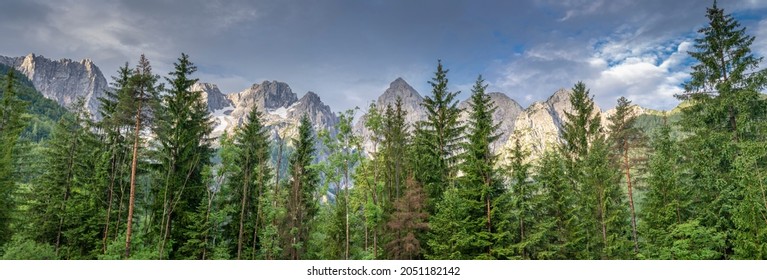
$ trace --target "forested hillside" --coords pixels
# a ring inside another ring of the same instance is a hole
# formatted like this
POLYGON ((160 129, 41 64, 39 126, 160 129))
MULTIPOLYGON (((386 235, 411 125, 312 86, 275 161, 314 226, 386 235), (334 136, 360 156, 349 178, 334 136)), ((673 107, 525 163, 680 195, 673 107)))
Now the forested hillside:
MULTIPOLYGON (((715 4, 706 11, 707 24, 699 31, 690 55, 697 61, 677 98, 683 103, 671 112, 644 110, 641 115, 627 98, 618 98, 614 112, 604 119, 587 84, 579 82, 566 92, 567 109, 563 113, 559 142, 534 158, 518 134, 510 133, 494 115, 520 115, 521 107, 515 102, 513 113, 497 114, 499 95, 486 92, 488 85, 478 74, 467 103, 460 105, 449 81, 449 70, 439 60, 430 82, 431 92, 422 99, 401 78, 392 83, 390 103, 372 102, 361 122, 355 124, 356 108, 332 115, 323 103, 313 116, 302 115, 289 137, 274 133, 266 115, 255 108, 266 106, 266 99, 253 101, 249 110, 237 109, 243 124, 213 139, 216 123, 207 100, 210 93, 201 93, 194 63, 183 52, 170 72, 160 77, 143 54, 134 66, 127 63, 113 75, 110 89, 99 98, 99 118, 94 118, 82 98, 67 110, 40 94, 26 77, 0 64, 0 252, 1 259, 225 259, 229 260, 320 259, 469 259, 473 260, 558 259, 767 259, 767 101, 761 93, 767 88, 767 70, 758 68, 763 59, 750 51, 755 37, 715 4), (416 118, 396 92, 407 92, 425 113, 416 118), (325 120, 326 127, 313 125, 310 118, 325 120), (499 137, 509 144, 497 145, 499 137)), ((292 94, 289 102, 272 107, 287 110, 302 102, 322 104, 312 92, 299 100, 292 94)), ((266 82, 250 91, 292 93, 287 85, 266 82)), ((215 110, 232 107, 220 96, 223 104, 215 110)))

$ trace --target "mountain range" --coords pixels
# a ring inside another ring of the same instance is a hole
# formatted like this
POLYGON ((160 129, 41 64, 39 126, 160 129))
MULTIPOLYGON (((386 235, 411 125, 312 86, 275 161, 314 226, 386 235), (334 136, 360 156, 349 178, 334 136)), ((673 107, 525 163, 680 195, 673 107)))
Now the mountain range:
MULTIPOLYGON (((216 123, 213 136, 219 136, 226 132, 230 133, 245 122, 249 111, 255 109, 262 112, 267 126, 271 129, 272 139, 277 140, 287 139, 295 135, 300 118, 305 114, 309 117, 316 130, 325 129, 331 130, 339 120, 333 110, 321 100, 320 96, 310 90, 299 99, 287 83, 276 81, 262 81, 238 92, 224 94, 214 83, 198 82, 190 89, 201 92, 216 123)), ((565 113, 571 110, 568 89, 559 89, 546 100, 535 102, 525 109, 504 93, 496 92, 488 93, 498 108, 493 115, 494 121, 500 124, 499 137, 492 145, 493 150, 502 154, 506 147, 512 146, 515 138, 531 153, 531 159, 541 156, 544 151, 561 141, 561 131, 565 118, 565 113)), ((31 54, 23 57, 10 57, 0 56, 0 63, 13 67, 31 80, 35 88, 47 98, 54 100, 63 106, 69 106, 79 97, 85 98, 87 109, 98 119, 99 99, 108 88, 108 84, 99 68, 89 59, 75 61, 68 59, 52 60, 39 55, 31 54)), ((378 108, 385 108, 400 98, 407 113, 406 122, 412 124, 426 119, 426 112, 420 105, 424 98, 402 78, 396 78, 374 102, 378 108)), ((363 125, 365 117, 364 113, 355 126, 355 131, 363 137, 364 150, 370 152, 374 148, 369 139, 371 134, 363 125)), ((658 116, 664 113, 635 106, 635 114, 658 116)), ((459 108, 464 110, 459 118, 466 121, 470 104, 467 99, 459 103, 459 108)), ((607 119, 615 110, 608 110, 601 114, 603 128, 608 124, 607 119)))

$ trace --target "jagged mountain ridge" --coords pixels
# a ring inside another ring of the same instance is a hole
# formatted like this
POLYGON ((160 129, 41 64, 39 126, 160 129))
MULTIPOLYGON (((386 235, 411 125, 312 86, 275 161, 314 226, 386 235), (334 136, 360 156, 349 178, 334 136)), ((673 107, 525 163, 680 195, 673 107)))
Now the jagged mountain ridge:
POLYGON ((272 139, 287 139, 295 136, 301 116, 307 115, 317 131, 324 129, 332 130, 337 122, 337 118, 328 105, 323 103, 319 96, 313 92, 307 92, 300 100, 287 83, 276 81, 263 81, 241 91, 223 95, 215 84, 201 83, 195 84, 192 89, 201 91, 208 101, 208 105, 215 119, 216 125, 213 136, 217 137, 224 133, 232 133, 236 127, 240 126, 247 122, 247 117, 251 110, 258 110, 263 113, 264 124, 271 128, 272 139))
POLYGON ((99 68, 88 58, 78 61, 67 59, 61 59, 56 61, 31 53, 22 57, 12 57, 0 56, 0 63, 12 67, 22 73, 33 82, 34 87, 47 98, 54 100, 64 107, 68 107, 80 97, 84 98, 87 109, 96 119, 100 118, 98 111, 100 104, 98 98, 104 96, 104 91, 108 89, 108 84, 99 68))
MULTIPOLYGON (((215 84, 200 82, 194 85, 191 90, 200 91, 216 121, 214 136, 219 136, 225 132, 232 132, 234 128, 244 123, 250 110, 257 109, 264 113, 265 124, 271 128, 273 139, 286 139, 295 135, 300 117, 307 114, 317 130, 326 129, 332 130, 338 120, 332 109, 322 102, 321 98, 313 92, 307 92, 300 100, 285 82, 265 81, 238 92, 223 94, 215 84)), ((569 102, 569 90, 562 89, 557 91, 545 101, 534 103, 523 109, 517 102, 505 94, 497 92, 489 93, 498 108, 492 119, 500 125, 500 137, 493 145, 493 150, 501 153, 512 144, 514 139, 520 139, 533 158, 537 158, 545 151, 561 141, 561 129, 566 113, 571 110, 569 102)), ((0 56, 0 63, 14 68, 28 77, 45 97, 56 101, 63 106, 68 106, 81 96, 85 99, 89 111, 98 118, 99 99, 108 88, 107 82, 99 68, 89 59, 78 61, 63 59, 54 61, 39 55, 30 54, 23 57, 12 57, 0 56)), ((396 78, 375 101, 377 107, 383 111, 389 105, 393 105, 398 97, 402 99, 403 109, 407 112, 406 121, 410 125, 426 119, 426 113, 420 105, 424 98, 402 78, 396 78)), ((374 149, 370 140, 371 132, 364 127, 366 114, 355 125, 355 131, 362 136, 365 150, 369 152, 374 149)), ((460 117, 464 121, 468 118, 469 102, 465 100, 458 104, 464 111, 460 117)), ((603 127, 607 125, 607 117, 613 113, 612 109, 601 114, 603 127)), ((653 114, 654 110, 635 107, 637 114, 653 114)))

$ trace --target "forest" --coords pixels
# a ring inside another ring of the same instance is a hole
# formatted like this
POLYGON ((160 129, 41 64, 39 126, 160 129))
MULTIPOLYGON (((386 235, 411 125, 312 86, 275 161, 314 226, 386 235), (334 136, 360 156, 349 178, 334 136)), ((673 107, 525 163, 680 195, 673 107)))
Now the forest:
POLYGON ((192 90, 196 68, 185 53, 177 59, 172 72, 163 77, 154 73, 150 61, 142 55, 134 67, 126 63, 112 78, 110 90, 101 101, 101 119, 95 120, 80 102, 66 109, 43 97, 22 74, 9 67, 0 67, 0 260, 216 259, 221 260, 333 259, 534 260, 567 259, 590 260, 631 259, 685 259, 767 259, 767 115, 767 70, 759 68, 763 58, 752 53, 754 38, 739 22, 715 4, 706 11, 707 22, 698 32, 690 57, 696 61, 678 97, 681 110, 651 131, 640 128, 630 100, 618 98, 616 112, 604 125, 587 84, 573 84, 560 143, 535 161, 519 142, 504 153, 493 152, 489 145, 499 136, 499 124, 491 118, 497 108, 485 91, 488 86, 480 74, 471 91, 468 122, 461 122, 456 92, 449 91, 448 70, 439 61, 422 106, 428 118, 409 125, 400 101, 381 109, 371 104, 363 121, 372 134, 373 153, 365 153, 361 146, 364 139, 354 131, 355 110, 342 111, 334 131, 315 131, 307 116, 303 116, 296 136, 284 143, 272 140, 260 110, 252 110, 244 124, 217 140, 210 136, 215 123, 200 93, 192 90))

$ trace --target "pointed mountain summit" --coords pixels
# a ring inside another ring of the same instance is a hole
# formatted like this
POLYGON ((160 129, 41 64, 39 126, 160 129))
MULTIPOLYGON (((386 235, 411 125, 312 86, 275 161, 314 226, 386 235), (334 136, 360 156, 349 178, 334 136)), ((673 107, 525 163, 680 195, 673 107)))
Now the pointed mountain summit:
MULTIPOLYGON (((376 100, 375 105, 381 112, 385 112, 387 105, 395 106, 398 96, 402 101, 402 109, 406 112, 405 121, 411 128, 418 121, 426 120, 426 111, 420 106, 423 101, 423 97, 411 86, 402 78, 400 77, 391 82, 388 88, 376 100)), ((373 151, 373 145, 369 137, 373 134, 364 125, 368 114, 364 114, 355 124, 355 133, 362 136, 364 150, 369 153, 373 151)))
POLYGON ((326 129, 334 127, 338 121, 335 115, 332 111, 330 107, 322 102, 320 97, 315 93, 309 90, 303 97, 293 104, 287 109, 287 117, 293 119, 299 120, 305 113, 309 118, 314 125, 315 129, 326 129))

